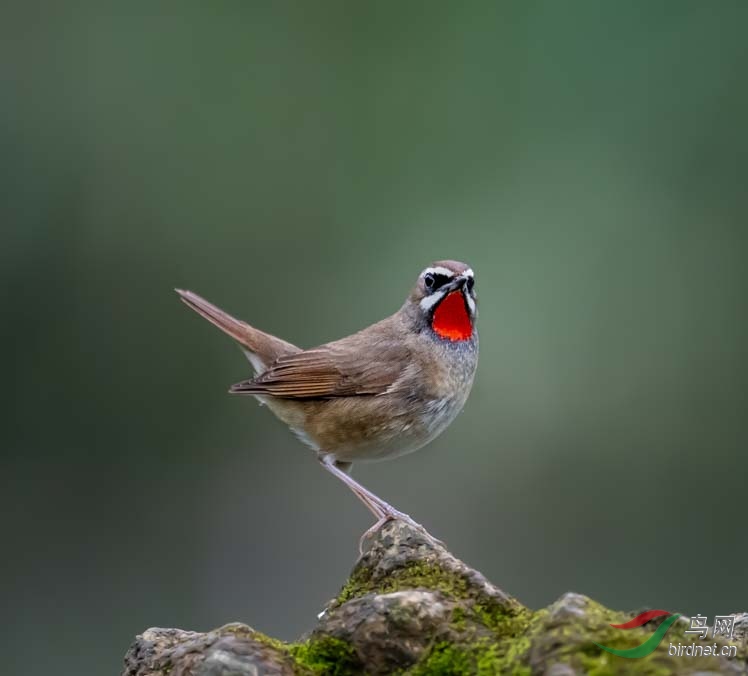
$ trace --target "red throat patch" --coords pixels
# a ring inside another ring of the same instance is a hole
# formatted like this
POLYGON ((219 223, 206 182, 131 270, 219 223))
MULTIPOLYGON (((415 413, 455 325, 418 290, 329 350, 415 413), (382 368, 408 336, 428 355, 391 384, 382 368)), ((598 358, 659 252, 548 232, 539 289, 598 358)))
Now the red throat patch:
POLYGON ((432 325, 433 330, 441 337, 454 341, 466 340, 472 336, 472 324, 466 306, 465 300, 461 291, 452 291, 438 304, 433 314, 432 325))

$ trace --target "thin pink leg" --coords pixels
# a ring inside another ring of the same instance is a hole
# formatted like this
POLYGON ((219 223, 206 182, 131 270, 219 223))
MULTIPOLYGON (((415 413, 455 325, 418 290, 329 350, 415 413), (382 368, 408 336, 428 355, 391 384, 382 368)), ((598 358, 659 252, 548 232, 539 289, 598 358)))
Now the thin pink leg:
POLYGON ((356 481, 340 467, 332 455, 325 455, 320 457, 320 461, 325 469, 345 483, 349 488, 373 514, 378 521, 362 535, 359 545, 359 551, 363 553, 363 544, 365 540, 379 530, 388 520, 399 519, 424 531, 422 526, 413 521, 408 515, 399 511, 364 487, 356 481))

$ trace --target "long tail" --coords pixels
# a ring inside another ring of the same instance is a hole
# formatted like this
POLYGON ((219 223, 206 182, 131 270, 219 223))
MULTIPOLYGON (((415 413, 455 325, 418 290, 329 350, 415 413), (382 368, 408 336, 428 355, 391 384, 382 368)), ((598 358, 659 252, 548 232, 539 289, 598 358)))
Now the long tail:
POLYGON ((237 319, 193 292, 186 290, 174 289, 186 305, 227 334, 241 345, 253 366, 258 372, 263 370, 279 357, 284 355, 299 352, 299 348, 281 339, 261 331, 242 321, 237 319))

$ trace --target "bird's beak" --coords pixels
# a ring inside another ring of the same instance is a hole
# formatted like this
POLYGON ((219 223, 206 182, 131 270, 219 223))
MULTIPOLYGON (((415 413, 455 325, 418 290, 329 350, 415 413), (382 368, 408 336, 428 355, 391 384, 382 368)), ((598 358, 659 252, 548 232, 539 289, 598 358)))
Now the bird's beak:
POLYGON ((455 290, 460 289, 465 289, 466 284, 469 278, 468 276, 463 275, 459 275, 452 280, 449 284, 442 287, 442 289, 449 293, 455 290))

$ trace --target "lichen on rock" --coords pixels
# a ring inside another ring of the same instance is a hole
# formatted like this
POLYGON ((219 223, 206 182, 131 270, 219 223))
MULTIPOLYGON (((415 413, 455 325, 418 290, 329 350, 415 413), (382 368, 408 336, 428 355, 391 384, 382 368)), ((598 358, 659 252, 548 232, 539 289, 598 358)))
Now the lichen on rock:
POLYGON ((544 609, 532 611, 494 585, 481 574, 459 560, 426 533, 397 520, 381 528, 368 551, 357 562, 347 582, 319 616, 316 626, 297 643, 283 643, 241 624, 230 624, 205 634, 172 629, 150 629, 138 636, 125 657, 124 676, 233 676, 268 674, 332 675, 365 674, 439 675, 544 674, 550 676, 636 674, 745 673, 748 657, 746 642, 748 615, 737 616, 735 636, 736 658, 669 656, 668 643, 691 643, 694 639, 683 634, 689 623, 682 617, 670 628, 666 640, 649 655, 630 660, 604 651, 600 645, 624 649, 639 645, 652 634, 659 621, 654 620, 643 627, 624 631, 609 626, 627 621, 634 614, 613 611, 580 594, 568 593, 544 609))

